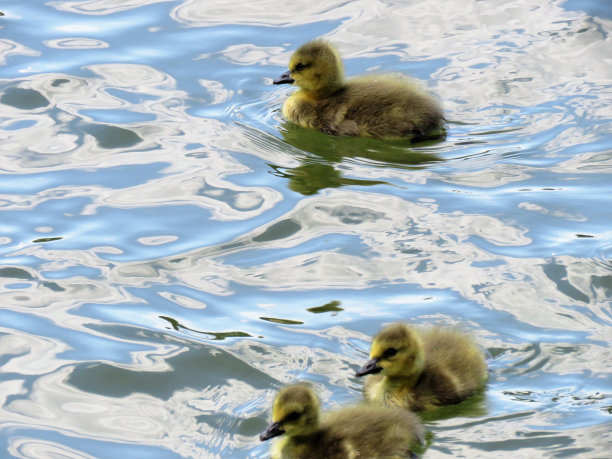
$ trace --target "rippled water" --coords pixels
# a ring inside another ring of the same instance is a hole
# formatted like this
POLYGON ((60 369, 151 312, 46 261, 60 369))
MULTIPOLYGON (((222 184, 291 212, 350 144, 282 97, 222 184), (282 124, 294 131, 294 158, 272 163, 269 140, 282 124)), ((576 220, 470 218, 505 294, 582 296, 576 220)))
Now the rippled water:
POLYGON ((204 0, 89 0, 53 1, 19 0, 0 5, 0 431, 2 457, 135 457, 264 458, 269 448, 256 438, 268 422, 270 402, 280 385, 299 379, 315 384, 327 408, 360 400, 362 383, 353 372, 366 359, 371 335, 388 322, 459 324, 470 330, 491 355, 491 379, 483 395, 425 418, 431 441, 425 457, 606 457, 612 445, 612 307, 612 7, 608 2, 502 0, 459 2, 452 0, 295 2, 204 0), (447 140, 416 145, 361 139, 337 139, 282 123, 279 107, 292 88, 277 88, 270 81, 284 71, 292 49, 316 35, 330 38, 344 54, 348 74, 393 70, 413 75, 442 99, 450 126, 447 140))

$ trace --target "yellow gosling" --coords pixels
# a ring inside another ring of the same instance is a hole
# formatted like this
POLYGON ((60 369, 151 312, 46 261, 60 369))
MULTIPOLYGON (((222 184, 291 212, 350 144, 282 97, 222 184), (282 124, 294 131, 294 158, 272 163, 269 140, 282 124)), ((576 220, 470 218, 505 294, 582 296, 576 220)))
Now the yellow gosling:
POLYGON ((364 395, 367 400, 385 405, 407 408, 413 411, 421 411, 433 409, 440 406, 456 404, 468 398, 485 385, 488 374, 484 353, 469 336, 455 329, 436 327, 419 330, 405 324, 397 323, 382 330, 374 339, 371 347, 370 360, 357 372, 357 376, 369 375, 364 386, 364 395))
POLYGON ((303 127, 314 128, 334 136, 358 136, 382 138, 411 138, 415 140, 443 137, 445 133, 443 125, 444 121, 442 111, 437 101, 417 87, 415 83, 401 75, 373 75, 344 80, 342 60, 336 49, 326 41, 318 39, 303 45, 294 52, 289 62, 289 70, 275 80, 273 84, 294 84, 300 88, 285 101, 282 110, 284 118, 303 127))
POLYGON ((405 410, 374 405, 364 404, 329 412, 321 420, 319 399, 310 387, 304 384, 295 384, 284 387, 277 395, 273 405, 272 423, 260 436, 261 442, 283 434, 282 438, 271 447, 271 459, 341 459, 366 458, 371 459, 394 458, 398 459, 414 457, 410 449, 423 441, 423 431, 417 416, 405 410))

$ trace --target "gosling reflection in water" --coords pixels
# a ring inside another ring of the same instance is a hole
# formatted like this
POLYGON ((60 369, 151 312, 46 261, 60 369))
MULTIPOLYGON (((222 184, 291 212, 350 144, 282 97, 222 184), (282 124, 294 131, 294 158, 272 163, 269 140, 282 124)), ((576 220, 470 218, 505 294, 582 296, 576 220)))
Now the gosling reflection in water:
POLYGON ((295 168, 289 169, 283 171, 275 167, 276 172, 275 175, 287 178, 289 179, 289 188, 294 191, 304 195, 313 195, 326 188, 337 188, 348 185, 356 185, 365 186, 386 183, 381 181, 363 180, 343 178, 339 170, 328 164, 312 163, 314 164, 304 164, 295 168))
MULTIPOLYGON (((344 137, 346 138, 331 137, 313 129, 306 129, 291 123, 283 123, 281 130, 285 142, 307 154, 298 157, 304 163, 297 167, 289 169, 275 168, 275 174, 289 179, 289 186, 292 190, 305 195, 312 195, 326 188, 336 188, 349 185, 367 186, 386 183, 386 181, 345 178, 340 171, 333 165, 349 158, 359 158, 376 167, 396 167, 411 169, 422 168, 431 163, 442 161, 435 153, 413 150, 414 145, 405 140, 384 140, 368 138, 344 137)), ((418 145, 423 147, 439 142, 429 140, 418 145)))

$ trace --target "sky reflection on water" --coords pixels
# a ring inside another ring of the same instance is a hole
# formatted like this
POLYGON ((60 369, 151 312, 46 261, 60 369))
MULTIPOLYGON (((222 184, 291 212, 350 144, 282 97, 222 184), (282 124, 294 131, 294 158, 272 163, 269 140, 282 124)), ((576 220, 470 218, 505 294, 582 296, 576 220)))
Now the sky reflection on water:
POLYGON ((18 1, 2 7, 0 49, 0 399, 0 449, 12 457, 189 457, 220 458, 267 457, 268 446, 256 439, 268 421, 270 404, 279 386, 299 378, 314 383, 327 409, 360 400, 362 381, 353 376, 367 355, 370 338, 383 324, 398 320, 462 326, 474 334, 490 355, 491 378, 484 395, 425 417, 432 443, 424 456, 521 457, 605 457, 610 448, 612 245, 610 36, 612 9, 586 1, 449 1, 293 3, 214 1, 18 1), (294 47, 315 36, 327 36, 342 50, 348 75, 384 70, 411 74, 443 101, 450 128, 447 140, 416 145, 360 139, 335 139, 282 122, 278 109, 292 88, 274 88, 270 81, 283 70, 294 47))

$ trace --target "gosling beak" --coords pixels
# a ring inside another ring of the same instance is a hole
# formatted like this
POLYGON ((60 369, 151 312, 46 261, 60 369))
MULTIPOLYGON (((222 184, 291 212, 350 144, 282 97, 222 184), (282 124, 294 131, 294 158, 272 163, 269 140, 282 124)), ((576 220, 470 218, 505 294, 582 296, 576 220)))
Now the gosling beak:
POLYGON ((259 437, 261 441, 265 441, 271 438, 281 435, 285 433, 285 431, 281 429, 281 424, 277 422, 269 425, 264 433, 260 434, 260 436, 259 437))
POLYGON ((273 80, 273 84, 277 85, 280 84, 290 84, 294 83, 294 79, 290 76, 292 71, 288 70, 279 77, 277 79, 273 80))
POLYGON ((363 365, 356 373, 358 377, 370 374, 375 374, 380 372, 384 369, 376 364, 378 364, 378 359, 375 358, 370 360, 363 365))

